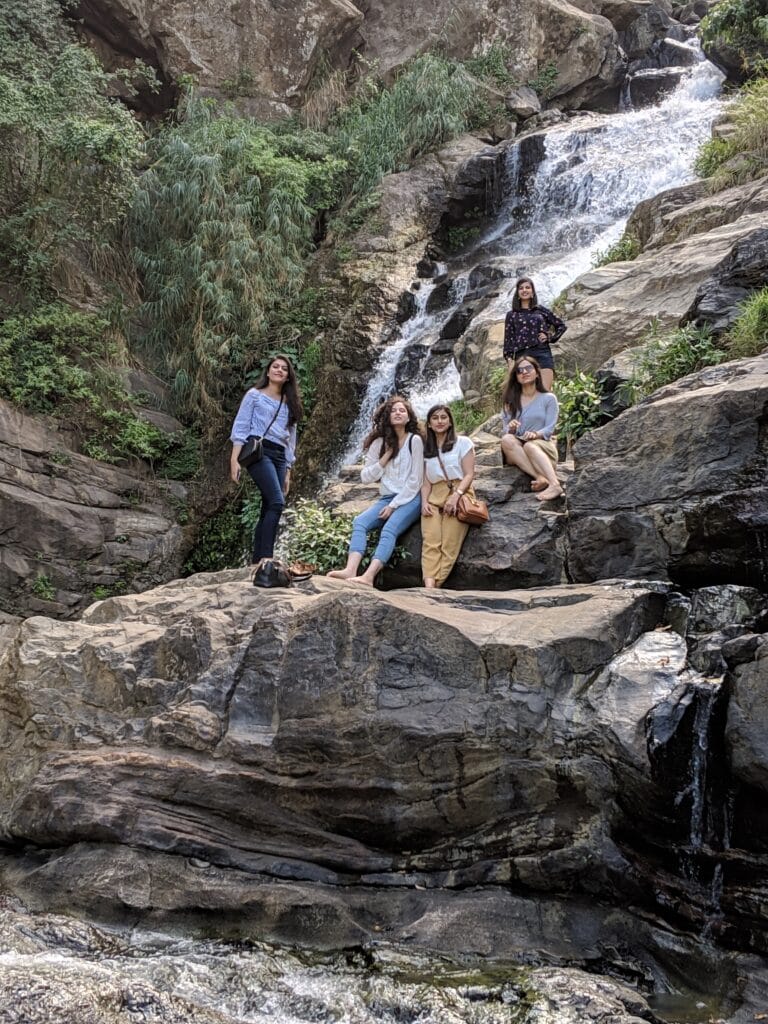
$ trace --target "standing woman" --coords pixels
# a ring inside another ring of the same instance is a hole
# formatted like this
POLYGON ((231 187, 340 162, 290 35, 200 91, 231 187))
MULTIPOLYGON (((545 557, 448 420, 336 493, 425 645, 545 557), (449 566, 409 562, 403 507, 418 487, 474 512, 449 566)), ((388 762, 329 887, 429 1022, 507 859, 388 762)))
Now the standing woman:
POLYGON ((556 425, 559 411, 556 397, 543 386, 541 370, 536 359, 524 356, 517 359, 510 369, 504 389, 502 418, 503 430, 501 445, 504 463, 516 466, 532 477, 531 489, 539 500, 549 500, 564 494, 556 473, 558 453, 556 443, 552 438, 556 425))
POLYGON ((425 477, 421 492, 422 500, 422 569, 425 587, 429 589, 441 587, 448 577, 457 559, 469 528, 468 524, 459 521, 456 514, 459 498, 470 489, 474 478, 475 458, 473 441, 465 435, 457 435, 451 411, 447 405, 437 404, 428 411, 425 450, 425 477))
POLYGON ((297 426, 303 415, 303 411, 295 369, 286 355, 277 355, 269 361, 259 381, 247 391, 242 401, 233 425, 230 439, 233 445, 230 464, 231 479, 235 482, 239 482, 241 470, 237 457, 250 435, 263 437, 263 458, 248 467, 248 471, 261 494, 261 514, 254 533, 252 561, 256 563, 266 557, 272 557, 279 523, 289 489, 291 468, 295 460, 297 426))
POLYGON ((365 461, 361 471, 362 483, 380 482, 380 497, 373 505, 354 519, 347 563, 344 569, 329 572, 327 576, 372 586, 377 575, 392 555, 398 536, 418 520, 421 508, 421 488, 423 476, 423 444, 415 414, 409 402, 399 396, 393 396, 380 405, 374 413, 372 430, 364 441, 365 461), (356 576, 366 549, 368 532, 380 529, 380 537, 371 562, 363 574, 356 576))
POLYGON ((523 355, 535 358, 539 365, 544 388, 551 392, 554 376, 554 362, 550 345, 558 341, 566 331, 566 323, 545 307, 539 306, 533 282, 527 278, 520 278, 517 282, 511 310, 506 314, 503 349, 503 354, 509 367, 515 359, 523 355))

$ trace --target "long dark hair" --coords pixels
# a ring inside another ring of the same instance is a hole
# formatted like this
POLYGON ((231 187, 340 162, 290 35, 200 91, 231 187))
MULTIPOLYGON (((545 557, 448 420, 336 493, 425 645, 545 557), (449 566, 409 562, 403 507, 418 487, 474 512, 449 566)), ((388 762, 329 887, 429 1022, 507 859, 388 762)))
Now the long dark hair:
POLYGON ((288 368, 288 375, 281 389, 282 396, 288 408, 289 417, 288 422, 289 427, 299 423, 304 414, 298 379, 291 360, 286 354, 276 354, 270 358, 263 369, 261 377, 253 386, 260 390, 266 388, 269 383, 268 375, 270 367, 278 360, 285 362, 288 368))
POLYGON ((409 418, 405 425, 406 433, 419 434, 418 422, 414 411, 408 400, 398 395, 393 395, 380 404, 375 411, 372 418, 372 429, 363 442, 363 447, 366 451, 375 439, 383 439, 383 452, 390 450, 397 456, 399 448, 399 442, 395 430, 390 421, 391 410, 394 404, 403 404, 408 412, 409 418))
POLYGON ((450 407, 441 403, 433 405, 428 411, 426 418, 426 433, 424 451, 425 458, 436 457, 438 452, 438 448, 436 436, 434 430, 429 426, 429 421, 433 414, 438 411, 443 410, 447 412, 450 423, 441 451, 443 453, 451 451, 456 441, 456 435, 454 419, 450 407))
POLYGON ((530 285, 532 290, 531 304, 528 308, 533 309, 538 306, 538 301, 535 287, 533 282, 530 278, 522 277, 516 281, 515 290, 512 302, 512 307, 513 311, 518 311, 523 308, 519 297, 519 288, 521 284, 526 283, 530 285))
POLYGON ((522 389, 517 376, 518 365, 522 362, 530 363, 535 368, 535 384, 536 390, 542 393, 547 393, 541 378, 541 367, 535 358, 528 356, 520 356, 513 363, 506 378, 502 394, 503 408, 515 417, 522 411, 521 401, 522 389))

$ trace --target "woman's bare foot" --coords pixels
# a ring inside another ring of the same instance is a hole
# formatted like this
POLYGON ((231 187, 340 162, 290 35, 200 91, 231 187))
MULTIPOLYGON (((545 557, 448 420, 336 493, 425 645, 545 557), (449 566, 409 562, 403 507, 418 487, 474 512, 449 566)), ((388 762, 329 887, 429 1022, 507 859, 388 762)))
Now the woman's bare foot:
POLYGON ((536 496, 538 500, 543 501, 556 499, 564 494, 563 488, 559 486, 549 485, 546 489, 537 493, 536 496))
POLYGON ((547 487, 551 486, 548 480, 544 477, 536 477, 532 482, 530 486, 531 491, 536 492, 544 491, 547 487))
POLYGON ((369 587, 373 587, 375 581, 368 579, 366 579, 364 575, 349 580, 357 584, 361 584, 369 587))
POLYGON ((436 580, 433 578, 424 578, 424 587, 427 589, 436 589, 437 587, 436 580))
POLYGON ((346 568, 339 570, 333 570, 326 573, 326 577, 332 578, 346 580, 355 578, 355 570, 346 568))

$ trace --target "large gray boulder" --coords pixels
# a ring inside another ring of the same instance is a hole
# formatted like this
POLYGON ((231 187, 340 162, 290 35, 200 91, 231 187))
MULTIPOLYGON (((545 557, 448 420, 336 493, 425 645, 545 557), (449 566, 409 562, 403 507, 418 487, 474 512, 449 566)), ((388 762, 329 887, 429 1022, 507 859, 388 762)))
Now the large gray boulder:
POLYGON ((568 489, 568 566, 572 579, 587 581, 619 576, 668 578, 687 585, 726 582, 765 588, 768 581, 767 545, 768 541, 768 455, 765 444, 765 412, 768 401, 768 355, 714 366, 665 387, 609 424, 583 437, 574 448, 575 472, 568 489))
POLYGON ((0 402, 0 610, 12 614, 45 614, 70 617, 92 603, 95 595, 145 588, 179 575, 187 543, 177 520, 177 509, 185 503, 186 489, 179 483, 162 484, 137 467, 122 469, 78 454, 69 437, 56 421, 28 416, 9 403, 0 402))

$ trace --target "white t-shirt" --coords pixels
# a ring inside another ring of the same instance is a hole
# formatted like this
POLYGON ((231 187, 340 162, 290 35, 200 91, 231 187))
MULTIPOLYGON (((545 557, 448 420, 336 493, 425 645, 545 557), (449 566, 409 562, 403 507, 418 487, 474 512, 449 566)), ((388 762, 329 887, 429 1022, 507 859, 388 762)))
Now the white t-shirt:
MULTIPOLYGON (((459 435, 450 452, 441 452, 441 457, 449 480, 461 480, 465 474, 461 466, 461 459, 475 448, 470 438, 465 435, 459 435)), ((437 457, 425 458, 425 475, 431 484, 446 479, 437 457)))

